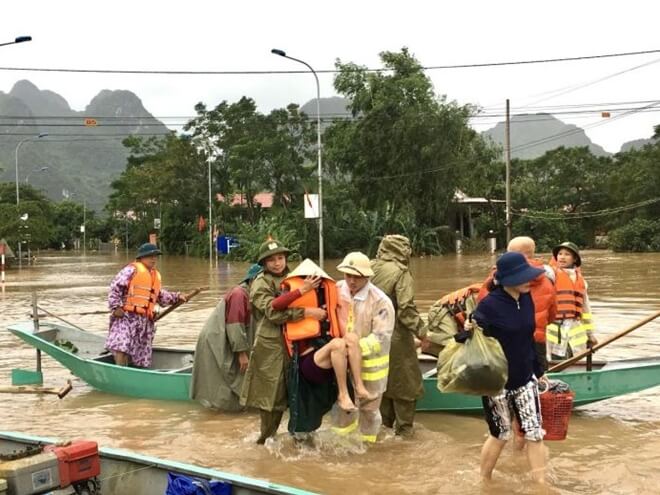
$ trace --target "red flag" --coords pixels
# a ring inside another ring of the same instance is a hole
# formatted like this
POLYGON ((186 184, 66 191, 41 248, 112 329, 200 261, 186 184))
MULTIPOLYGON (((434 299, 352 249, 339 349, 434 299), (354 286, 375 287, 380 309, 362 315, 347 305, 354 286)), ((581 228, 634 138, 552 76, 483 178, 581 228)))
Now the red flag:
POLYGON ((206 221, 204 217, 203 216, 199 216, 198 223, 198 231, 200 232, 204 232, 206 225, 206 221))

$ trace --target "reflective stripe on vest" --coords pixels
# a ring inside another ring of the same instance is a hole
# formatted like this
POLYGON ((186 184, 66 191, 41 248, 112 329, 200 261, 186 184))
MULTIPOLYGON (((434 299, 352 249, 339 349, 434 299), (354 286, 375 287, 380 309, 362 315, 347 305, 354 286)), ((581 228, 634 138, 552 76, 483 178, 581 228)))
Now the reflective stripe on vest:
MULTIPOLYGON (((309 317, 293 322, 286 322, 283 327, 285 341, 289 355, 293 356, 293 342, 301 342, 304 349, 306 341, 321 337, 340 337, 341 333, 336 315, 338 298, 335 281, 323 278, 319 288, 307 292, 293 301, 288 307, 293 308, 318 308, 322 305, 327 312, 328 318, 324 323, 309 317), (324 332, 322 324, 330 327, 324 332)), ((304 277, 296 276, 285 279, 282 283, 282 289, 293 291, 300 289, 304 283, 304 277)))
POLYGON ((154 309, 158 299, 161 288, 161 277, 159 272, 155 268, 150 270, 144 265, 139 260, 130 264, 136 271, 129 283, 125 302, 122 307, 123 311, 144 315, 151 319, 154 317, 154 309))

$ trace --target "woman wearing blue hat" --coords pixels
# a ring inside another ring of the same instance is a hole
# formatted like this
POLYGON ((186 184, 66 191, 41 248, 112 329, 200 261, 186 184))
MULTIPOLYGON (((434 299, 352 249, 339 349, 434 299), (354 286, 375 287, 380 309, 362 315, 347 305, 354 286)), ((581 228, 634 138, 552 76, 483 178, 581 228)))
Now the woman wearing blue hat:
POLYGON ((542 367, 538 360, 534 347, 535 313, 530 291, 530 282, 545 271, 541 268, 536 268, 530 265, 521 253, 507 252, 497 260, 495 277, 496 287, 478 304, 473 317, 486 334, 498 340, 508 361, 508 379, 502 392, 496 396, 483 397, 483 406, 490 434, 481 450, 481 477, 489 480, 498 458, 505 444, 512 437, 512 419, 516 417, 528 445, 527 452, 533 478, 540 483, 545 483, 545 450, 543 446, 543 432, 537 383, 537 378, 545 380, 542 367))

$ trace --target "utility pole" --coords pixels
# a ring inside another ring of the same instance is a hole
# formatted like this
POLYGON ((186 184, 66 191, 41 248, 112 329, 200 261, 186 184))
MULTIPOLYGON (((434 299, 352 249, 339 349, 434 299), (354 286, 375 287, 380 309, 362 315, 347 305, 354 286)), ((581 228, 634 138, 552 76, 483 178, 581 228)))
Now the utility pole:
POLYGON ((86 256, 86 199, 84 199, 83 202, 83 224, 82 228, 83 234, 83 256, 86 256))
POLYGON ((510 175, 511 150, 510 135, 510 104, 509 99, 506 99, 506 113, 505 136, 505 185, 506 215, 506 236, 507 244, 511 240, 512 236, 511 207, 510 175))

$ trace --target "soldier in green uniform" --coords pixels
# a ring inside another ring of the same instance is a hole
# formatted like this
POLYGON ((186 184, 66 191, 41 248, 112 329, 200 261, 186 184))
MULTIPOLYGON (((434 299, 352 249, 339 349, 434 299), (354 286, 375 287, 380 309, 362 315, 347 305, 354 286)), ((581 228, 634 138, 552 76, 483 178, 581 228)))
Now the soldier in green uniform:
POLYGON ((250 293, 253 320, 255 325, 256 335, 253 349, 244 381, 240 400, 242 405, 259 409, 261 423, 258 444, 264 444, 266 439, 275 435, 287 405, 286 377, 289 364, 289 359, 282 334, 281 325, 288 321, 297 321, 305 317, 311 317, 321 321, 327 317, 325 311, 319 308, 290 308, 280 311, 273 309, 272 302, 280 293, 280 285, 288 273, 287 256, 290 251, 281 242, 269 239, 260 246, 258 261, 264 268, 264 272, 257 276, 251 286, 250 293))
POLYGON ((387 385, 380 408, 384 425, 395 429, 397 435, 408 437, 412 435, 416 401, 423 396, 422 376, 418 363, 415 338, 425 341, 427 332, 427 328, 421 318, 414 301, 413 279, 408 267, 412 249, 408 238, 400 235, 386 235, 379 245, 376 259, 372 261, 373 277, 370 281, 390 297, 396 312, 396 322, 391 341, 390 356, 390 367, 387 385))

